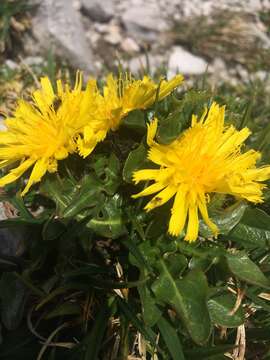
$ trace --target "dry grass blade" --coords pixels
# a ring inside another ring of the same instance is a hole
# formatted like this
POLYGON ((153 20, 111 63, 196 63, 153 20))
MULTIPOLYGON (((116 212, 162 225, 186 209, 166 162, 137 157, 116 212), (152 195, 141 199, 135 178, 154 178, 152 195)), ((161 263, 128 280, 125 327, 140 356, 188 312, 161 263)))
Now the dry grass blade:
POLYGON ((55 329, 47 339, 45 343, 43 345, 38 355, 37 360, 41 360, 48 346, 49 348, 51 341, 58 332, 69 325, 68 323, 64 323, 55 329))
POLYGON ((244 360, 245 358, 246 344, 245 327, 244 325, 240 325, 237 329, 237 334, 235 343, 238 347, 234 350, 233 355, 233 359, 236 360, 244 360))
POLYGON ((237 289, 237 298, 235 304, 233 308, 229 313, 230 316, 234 315, 241 305, 245 292, 245 291, 238 288, 237 289))

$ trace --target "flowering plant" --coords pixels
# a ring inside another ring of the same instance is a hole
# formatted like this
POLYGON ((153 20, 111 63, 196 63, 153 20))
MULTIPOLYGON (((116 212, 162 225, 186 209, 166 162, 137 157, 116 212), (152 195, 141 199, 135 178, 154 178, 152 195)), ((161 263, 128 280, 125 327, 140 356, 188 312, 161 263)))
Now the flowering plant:
MULTIPOLYGON (((267 182, 270 178, 270 167, 262 154, 256 150, 256 139, 237 113, 206 91, 193 90, 183 91, 181 74, 168 81, 164 79, 154 82, 148 75, 137 81, 129 74, 109 75, 103 86, 98 86, 96 80, 91 79, 83 86, 82 74, 78 71, 74 87, 59 80, 54 84, 46 77, 41 79, 40 88, 34 91, 30 100, 20 100, 13 115, 4 120, 5 129, 0 131, 1 197, 17 212, 16 216, 0 222, 2 228, 12 229, 13 235, 20 238, 22 257, 10 256, 2 271, 0 291, 3 326, 13 334, 23 329, 22 339, 31 343, 21 345, 31 358, 70 359, 224 359, 228 358, 243 359, 248 339, 255 350, 266 354, 267 344, 256 350, 257 336, 252 335, 261 316, 270 321, 269 310, 269 252, 270 217, 267 202, 267 182)), ((22 353, 11 350, 12 359, 17 359, 22 353)), ((11 341, 7 333, 7 345, 11 341)))

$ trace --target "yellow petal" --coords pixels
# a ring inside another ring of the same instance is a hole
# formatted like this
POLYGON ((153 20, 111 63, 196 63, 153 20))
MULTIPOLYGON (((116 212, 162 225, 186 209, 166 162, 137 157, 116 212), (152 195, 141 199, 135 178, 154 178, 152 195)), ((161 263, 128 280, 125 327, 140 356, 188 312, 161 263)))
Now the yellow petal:
POLYGON ((50 99, 52 101, 55 95, 54 92, 52 85, 48 77, 45 77, 41 78, 41 87, 45 97, 50 99))
POLYGON ((157 118, 155 118, 148 124, 147 125, 147 142, 148 146, 151 146, 156 143, 155 142, 154 140, 157 130, 158 122, 157 118))
POLYGON ((179 74, 175 76, 175 77, 168 81, 165 81, 161 82, 159 94, 159 101, 168 95, 183 82, 184 78, 181 74, 179 74))
POLYGON ((192 242, 196 240, 198 236, 199 226, 198 212, 198 208, 197 205, 193 205, 189 207, 188 216, 188 223, 187 230, 185 238, 186 241, 192 242))
POLYGON ((182 232, 186 222, 187 215, 187 211, 186 190, 184 186, 180 186, 176 194, 172 210, 172 213, 169 224, 169 233, 173 236, 177 236, 182 232))
POLYGON ((149 211, 164 204, 174 196, 176 192, 176 188, 173 186, 167 186, 165 189, 160 192, 149 202, 147 204, 144 209, 147 211, 149 211))
POLYGON ((56 160, 60 160, 64 159, 68 156, 68 152, 66 148, 64 147, 60 147, 59 149, 55 151, 54 156, 56 160))
POLYGON ((270 177, 270 166, 266 166, 258 169, 257 168, 253 169, 248 169, 245 174, 245 178, 248 180, 265 181, 269 179, 270 177))
POLYGON ((10 171, 9 173, 0 179, 0 187, 2 187, 8 184, 13 182, 19 178, 24 172, 32 166, 35 161, 36 160, 30 159, 26 159, 28 160, 23 161, 18 167, 11 170, 10 171))
POLYGON ((46 172, 48 167, 48 159, 41 158, 43 159, 39 159, 34 166, 28 181, 26 186, 22 192, 22 194, 20 195, 24 196, 29 190, 32 185, 38 182, 39 182, 46 172))
POLYGON ((137 194, 132 195, 132 198, 139 198, 137 197, 147 196, 157 192, 165 188, 163 187, 167 186, 162 183, 156 183, 149 186, 145 189, 137 194))
POLYGON ((222 144, 218 150, 218 151, 223 153, 226 152, 231 151, 229 150, 233 148, 236 149, 248 138, 251 133, 249 129, 247 128, 243 128, 241 131, 237 132, 235 130, 235 133, 227 139, 227 141, 222 144))
POLYGON ((158 169, 146 169, 142 170, 139 170, 134 172, 133 175, 133 180, 137 185, 140 181, 147 180, 152 180, 156 179, 159 175, 160 174, 160 170, 158 169))
POLYGON ((211 230, 213 233, 214 237, 218 237, 217 236, 219 232, 218 228, 210 219, 208 215, 208 213, 206 203, 204 196, 205 195, 202 195, 200 200, 198 203, 200 212, 204 221, 211 230))

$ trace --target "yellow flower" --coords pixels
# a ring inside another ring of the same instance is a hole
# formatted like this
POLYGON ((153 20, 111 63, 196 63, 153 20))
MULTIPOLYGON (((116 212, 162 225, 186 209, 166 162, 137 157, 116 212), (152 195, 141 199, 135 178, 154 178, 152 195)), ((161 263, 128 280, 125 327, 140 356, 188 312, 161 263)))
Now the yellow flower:
POLYGON ((106 119, 106 114, 104 106, 103 99, 97 87, 96 80, 93 79, 88 82, 86 90, 86 96, 85 107, 82 112, 88 115, 84 125, 80 127, 80 130, 76 140, 77 149, 80 155, 85 158, 93 151, 97 144, 99 142, 103 141, 105 138, 109 129, 108 122, 106 119))
POLYGON ((89 120, 89 108, 91 101, 90 90, 90 85, 87 91, 82 92, 82 76, 78 72, 74 89, 71 90, 67 84, 64 88, 60 80, 57 83, 57 91, 55 94, 48 77, 41 78, 41 88, 33 93, 33 105, 21 99, 13 117, 5 119, 6 129, 0 132, 0 168, 8 166, 13 168, 7 174, 0 179, 0 185, 1 187, 14 181, 20 177, 24 172, 33 167, 26 186, 22 193, 23 196, 34 183, 38 183, 46 172, 55 172, 57 169, 57 161, 65 158, 71 153, 75 152, 77 148, 76 139, 78 133, 82 130, 89 120))
POLYGON ((260 183, 270 178, 270 166, 256 168, 256 162, 260 157, 260 153, 253 150, 241 152, 241 146, 250 134, 248 127, 238 131, 232 126, 224 127, 224 116, 225 108, 213 103, 209 110, 206 110, 200 119, 193 115, 191 128, 187 129, 174 141, 168 145, 160 145, 154 139, 157 129, 157 119, 153 120, 148 127, 147 142, 149 146, 148 158, 160 167, 156 169, 137 170, 134 174, 134 182, 153 180, 154 183, 132 197, 136 198, 157 193, 145 207, 146 212, 166 203, 169 199, 174 198, 168 230, 171 235, 178 236, 187 224, 185 240, 190 241, 195 241, 198 235, 199 227, 199 213, 216 237, 218 233, 218 227, 209 219, 207 207, 211 193, 218 193, 227 194, 256 203, 263 202, 262 191, 265 185, 260 183))
POLYGON ((178 75, 169 81, 161 80, 160 86, 153 81, 148 76, 144 76, 142 80, 135 80, 127 74, 120 74, 120 78, 116 78, 111 74, 107 76, 106 83, 101 94, 98 90, 94 82, 93 87, 95 95, 95 100, 91 112, 91 122, 87 128, 88 134, 87 133, 79 139, 79 151, 81 155, 85 157, 90 154, 95 146, 92 140, 102 141, 109 130, 117 130, 123 118, 131 111, 137 109, 145 109, 151 106, 155 101, 158 92, 158 100, 161 100, 171 93, 174 89, 182 83, 183 79, 182 75, 178 75), (86 141, 88 137, 91 141, 86 141))

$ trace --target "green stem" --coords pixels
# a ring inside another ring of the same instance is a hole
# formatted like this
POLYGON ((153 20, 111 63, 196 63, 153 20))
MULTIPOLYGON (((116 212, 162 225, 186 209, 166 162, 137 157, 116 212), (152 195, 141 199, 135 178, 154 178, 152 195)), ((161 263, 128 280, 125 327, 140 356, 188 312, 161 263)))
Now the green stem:
POLYGON ((120 360, 127 360, 128 358, 129 352, 129 348, 128 333, 129 323, 127 319, 123 318, 121 320, 121 336, 120 355, 120 360))
POLYGON ((43 291, 38 288, 30 283, 25 277, 16 272, 14 272, 15 276, 24 283, 24 285, 30 289, 33 293, 34 294, 35 294, 39 297, 43 297, 45 295, 43 291))

